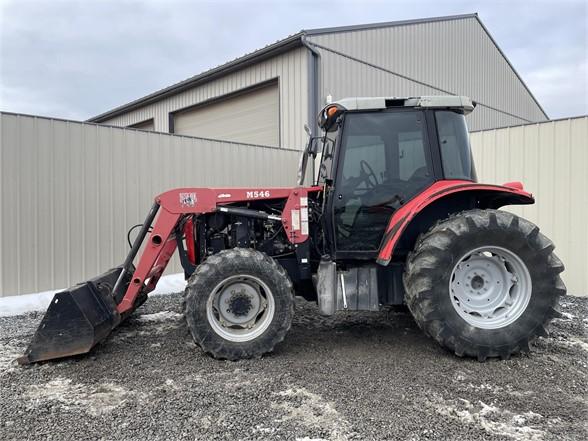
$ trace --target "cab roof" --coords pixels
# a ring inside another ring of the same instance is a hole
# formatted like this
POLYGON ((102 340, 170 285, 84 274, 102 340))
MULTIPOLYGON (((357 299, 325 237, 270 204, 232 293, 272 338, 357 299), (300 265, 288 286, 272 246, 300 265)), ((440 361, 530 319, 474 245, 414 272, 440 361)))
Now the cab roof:
POLYGON ((334 104, 339 106, 349 111, 360 110, 373 110, 397 107, 430 108, 439 108, 461 110, 464 114, 468 114, 473 111, 476 105, 469 97, 448 95, 446 96, 432 96, 410 97, 361 97, 345 98, 333 102, 325 107, 328 107, 334 104))

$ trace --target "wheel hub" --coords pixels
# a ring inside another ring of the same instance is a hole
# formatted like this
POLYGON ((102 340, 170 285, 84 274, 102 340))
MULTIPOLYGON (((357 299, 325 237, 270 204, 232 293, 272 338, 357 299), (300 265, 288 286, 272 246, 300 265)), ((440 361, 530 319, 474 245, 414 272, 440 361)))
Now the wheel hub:
POLYGON ((484 278, 478 275, 476 275, 472 278, 471 283, 471 285, 474 290, 478 291, 484 287, 485 282, 484 278))
POLYGON ((250 298, 247 294, 243 293, 239 293, 233 295, 229 300, 229 307, 227 312, 231 313, 238 317, 242 316, 246 316, 253 306, 250 298))
POLYGON ((514 253, 504 248, 487 246, 476 249, 464 255, 453 269, 449 286, 452 303, 459 315, 472 325, 484 329, 495 329, 503 327, 515 321, 523 313, 527 306, 531 295, 531 281, 528 269, 522 260, 514 253))
POLYGON ((275 309, 274 299, 270 289, 264 282, 256 277, 247 275, 236 275, 228 278, 217 285, 210 294, 207 304, 207 318, 214 331, 219 335, 229 341, 239 342, 252 340, 265 331, 271 322, 275 309))

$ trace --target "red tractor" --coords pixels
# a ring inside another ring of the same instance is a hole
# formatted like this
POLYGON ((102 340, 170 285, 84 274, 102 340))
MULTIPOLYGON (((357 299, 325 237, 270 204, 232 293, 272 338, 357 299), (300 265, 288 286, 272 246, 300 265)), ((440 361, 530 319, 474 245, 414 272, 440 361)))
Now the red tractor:
POLYGON ((469 98, 454 96, 406 98, 348 98, 326 106, 319 114, 320 137, 311 137, 301 159, 297 187, 286 188, 179 188, 157 195, 123 265, 55 295, 21 363, 29 363, 88 352, 147 299, 177 248, 187 281, 183 311, 192 336, 202 349, 217 358, 233 360, 262 356, 283 340, 292 323, 295 294, 317 303, 320 314, 331 315, 338 311, 378 311, 383 305, 407 305, 422 331, 459 356, 507 358, 521 351, 529 351, 529 343, 543 335, 550 320, 557 316, 558 299, 567 292, 559 275, 565 268, 553 252, 555 246, 530 222, 498 208, 510 204, 534 204, 534 199, 517 181, 500 186, 477 183, 464 115, 476 107, 469 98), (319 166, 312 186, 303 186, 308 164, 319 166), (143 250, 135 265, 134 261, 146 238, 143 250))

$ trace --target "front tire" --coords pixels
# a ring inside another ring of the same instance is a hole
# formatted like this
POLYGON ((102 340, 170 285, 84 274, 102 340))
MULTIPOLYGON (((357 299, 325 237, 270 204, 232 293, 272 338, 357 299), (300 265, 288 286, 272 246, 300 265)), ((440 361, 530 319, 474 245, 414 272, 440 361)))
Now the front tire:
POLYGON ((259 251, 237 248, 222 251, 200 264, 188 281, 184 296, 184 314, 191 333, 196 343, 215 358, 233 360, 258 357, 273 350, 276 344, 282 341, 291 325, 293 313, 293 285, 285 271, 274 259, 259 251))
POLYGON ((404 278, 407 304, 417 323, 425 333, 459 356, 471 356, 483 361, 489 357, 509 358, 512 354, 529 351, 529 345, 539 336, 547 336, 547 327, 551 320, 559 315, 557 308, 559 297, 565 294, 566 289, 559 275, 565 267, 553 252, 554 246, 532 223, 505 211, 476 209, 463 212, 437 224, 427 233, 418 239, 414 250, 408 257, 404 278))

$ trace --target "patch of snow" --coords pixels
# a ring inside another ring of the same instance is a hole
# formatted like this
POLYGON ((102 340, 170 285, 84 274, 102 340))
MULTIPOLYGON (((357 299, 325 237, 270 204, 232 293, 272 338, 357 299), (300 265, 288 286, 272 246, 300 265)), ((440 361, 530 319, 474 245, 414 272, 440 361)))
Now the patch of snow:
POLYGON ((58 290, 54 290, 22 295, 4 297, 0 298, 0 317, 21 315, 29 312, 38 311, 43 311, 47 309, 52 300, 54 295, 63 289, 58 290))
POLYGON ((183 315, 172 311, 160 311, 162 312, 132 316, 132 320, 138 322, 137 326, 129 327, 120 327, 115 330, 112 335, 112 341, 124 340, 138 336, 146 336, 164 334, 183 326, 181 322, 183 315))
POLYGON ((171 320, 182 320, 182 314, 171 311, 162 311, 157 313, 137 315, 134 319, 141 322, 145 322, 150 323, 166 321, 171 320))
POLYGON ((175 382, 173 379, 166 379, 164 383, 165 385, 165 387, 175 390, 179 390, 180 388, 175 382))
POLYGON ((446 401, 441 398, 437 398, 437 402, 431 404, 438 413, 471 425, 477 425, 490 434, 507 437, 519 441, 542 441, 545 435, 544 431, 527 424, 534 423, 544 418, 542 415, 532 412, 528 412, 521 414, 515 414, 507 410, 502 410, 494 406, 488 405, 480 401, 476 404, 473 404, 467 400, 463 399, 456 401, 446 401))
POLYGON ((174 330, 180 326, 174 323, 174 324, 163 323, 156 326, 142 327, 137 329, 121 328, 115 329, 112 334, 111 341, 117 342, 118 341, 125 341, 134 338, 138 336, 153 336, 162 335, 174 330))
POLYGON ((578 338, 572 337, 565 338, 559 337, 554 339, 554 342, 561 347, 569 349, 576 347, 585 351, 588 351, 588 343, 585 341, 578 338))
POLYGON ((476 385, 469 382, 466 387, 469 389, 478 391, 489 392, 495 394, 503 394, 505 393, 514 396, 520 397, 532 395, 535 393, 532 391, 523 391, 515 389, 512 385, 507 385, 503 387, 492 384, 482 384, 476 385))
POLYGON ((459 371, 454 374, 454 376, 455 380, 460 381, 465 381, 466 377, 467 377, 465 373, 460 371, 459 371))
MULTIPOLYGON (((65 289, 60 289, 20 295, 4 297, 0 298, 0 317, 21 315, 29 312, 40 311, 45 311, 51 302, 55 294, 65 289)), ((159 280, 155 290, 150 293, 150 295, 166 295, 184 291, 186 284, 183 273, 165 275, 159 280)))
MULTIPOLYGON (((281 398, 281 402, 277 403, 273 403, 272 407, 279 409, 285 413, 280 419, 280 421, 294 420, 311 430, 329 430, 329 435, 328 439, 332 441, 347 441, 352 435, 349 422, 343 418, 335 408, 332 403, 326 401, 319 395, 311 392, 302 387, 297 388, 292 388, 276 393, 281 398)), ((318 440, 321 438, 315 438, 307 436, 298 439, 307 441, 310 440, 318 440)))
POLYGON ((198 420, 200 427, 204 428, 202 429, 208 430, 212 425, 212 421, 210 417, 209 416, 205 416, 201 418, 198 420))
POLYGON ((272 427, 266 427, 262 424, 258 424, 253 428, 253 432, 254 434, 258 434, 259 433, 269 435, 267 434, 272 434, 276 432, 276 428, 272 427))
POLYGON ((79 383, 73 383, 71 379, 58 377, 42 385, 31 385, 25 393, 24 397, 29 400, 29 406, 33 408, 37 407, 43 403, 50 401, 55 403, 66 409, 74 407, 81 408, 91 415, 96 416, 102 415, 110 412, 124 403, 130 398, 134 400, 138 398, 135 393, 129 391, 118 385, 110 383, 103 383, 97 386, 92 386, 79 383))
POLYGON ((570 337, 568 341, 571 346, 577 346, 585 351, 588 351, 588 343, 578 338, 570 337))
POLYGON ((23 349, 12 345, 7 343, 0 343, 0 376, 6 373, 14 371, 16 369, 17 365, 16 359, 22 355, 23 349))
POLYGON ((172 274, 161 277, 157 284, 156 288, 148 295, 167 295, 185 291, 186 283, 184 273, 175 273, 177 274, 172 274))

